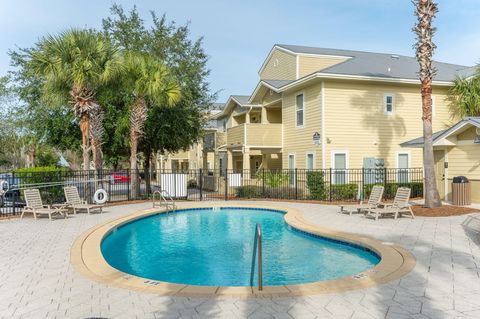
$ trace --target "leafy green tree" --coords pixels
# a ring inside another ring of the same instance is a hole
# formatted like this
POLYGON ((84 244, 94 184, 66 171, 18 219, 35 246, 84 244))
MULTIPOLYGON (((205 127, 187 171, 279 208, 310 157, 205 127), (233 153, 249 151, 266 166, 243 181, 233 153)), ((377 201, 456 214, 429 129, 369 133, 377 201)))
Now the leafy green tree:
MULTIPOLYGON (((180 86, 181 97, 170 110, 162 107, 150 108, 153 115, 148 117, 146 121, 146 133, 141 140, 139 146, 144 151, 155 152, 178 151, 186 148, 196 141, 201 137, 204 121, 203 112, 208 109, 216 98, 216 94, 211 94, 207 79, 209 72, 207 65, 207 56, 202 47, 202 38, 195 41, 189 39, 189 25, 178 26, 174 23, 169 23, 164 15, 159 19, 156 14, 152 12, 153 27, 147 28, 135 8, 127 13, 118 4, 111 7, 112 16, 103 20, 103 26, 104 32, 116 45, 125 50, 144 53, 155 59, 163 62, 180 86), (175 117, 179 121, 173 124, 169 119, 175 117), (153 127, 161 127, 165 129, 147 129, 153 127), (158 116, 171 116, 162 119, 158 116)), ((159 104, 152 101, 146 104, 159 104)))
MULTIPOLYGON (((31 68, 43 81, 42 97, 50 103, 64 105, 69 94, 75 116, 78 118, 82 135, 83 165, 85 170, 89 170, 89 141, 91 137, 96 148, 101 147, 98 141, 100 137, 98 131, 90 131, 92 115, 101 116, 102 112, 96 97, 97 92, 101 86, 105 85, 119 77, 123 69, 122 59, 116 47, 112 45, 108 39, 98 32, 91 30, 78 30, 72 29, 55 36, 51 35, 44 37, 30 53, 30 59, 31 68)), ((94 154, 99 150, 95 149, 94 154)))
POLYGON ((480 116, 480 71, 478 71, 476 76, 470 79, 464 78, 458 78, 454 81, 454 85, 449 91, 449 99, 451 103, 451 111, 453 116, 459 118, 470 117, 476 117, 480 116))

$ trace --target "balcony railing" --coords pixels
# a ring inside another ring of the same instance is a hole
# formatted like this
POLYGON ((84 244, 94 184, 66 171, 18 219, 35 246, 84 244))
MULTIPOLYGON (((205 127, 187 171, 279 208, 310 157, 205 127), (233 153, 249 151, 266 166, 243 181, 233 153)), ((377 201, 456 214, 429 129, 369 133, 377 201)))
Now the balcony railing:
POLYGON ((243 124, 227 129, 227 147, 247 146, 250 147, 282 147, 282 124, 265 124, 252 123, 248 124, 243 124))

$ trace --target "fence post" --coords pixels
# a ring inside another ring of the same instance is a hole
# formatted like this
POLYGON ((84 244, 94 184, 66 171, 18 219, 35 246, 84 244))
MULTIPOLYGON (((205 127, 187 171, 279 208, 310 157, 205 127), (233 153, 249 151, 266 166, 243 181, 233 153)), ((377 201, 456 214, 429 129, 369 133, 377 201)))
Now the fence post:
POLYGON ((224 200, 227 201, 228 201, 228 170, 226 167, 225 172, 225 177, 224 194, 224 200))
POLYGON ((361 200, 364 200, 366 198, 365 193, 365 171, 364 167, 362 167, 362 171, 361 188, 361 200))
POLYGON ((127 177, 128 175, 127 182, 128 180, 127 187, 127 200, 129 201, 131 200, 130 191, 132 182, 131 181, 132 176, 131 175, 131 171, 129 168, 127 171, 127 177))
POLYGON ((200 201, 202 201, 203 197, 203 179, 202 168, 200 168, 199 171, 199 180, 200 196, 200 201))
MULTIPOLYGON (((12 212, 14 216, 16 213, 16 203, 17 191, 13 191, 12 201, 13 201, 12 205, 13 210, 12 212)), ((11 182, 12 184, 16 184, 16 180, 15 173, 13 170, 12 174, 12 178, 11 182)), ((17 188, 19 188, 19 185, 17 185, 17 188)))
POLYGON ((386 199, 387 193, 387 169, 388 168, 384 167, 384 191, 383 195, 384 199, 386 199))
POLYGON ((265 197, 265 170, 266 169, 262 168, 262 197, 265 197))
POLYGON ((298 200, 298 168, 295 168, 295 199, 298 200))
POLYGON ((332 180, 332 168, 329 168, 329 201, 332 201, 332 183, 333 185, 332 180))

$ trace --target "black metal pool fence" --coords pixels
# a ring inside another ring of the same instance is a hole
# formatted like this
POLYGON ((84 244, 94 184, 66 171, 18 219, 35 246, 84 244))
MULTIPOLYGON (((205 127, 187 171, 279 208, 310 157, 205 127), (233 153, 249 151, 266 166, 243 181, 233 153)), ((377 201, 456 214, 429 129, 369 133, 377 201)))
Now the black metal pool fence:
POLYGON ((159 170, 141 171, 123 170, 79 171, 65 170, 42 172, 0 172, 0 180, 8 182, 8 192, 5 182, 3 193, 0 197, 0 215, 19 214, 24 205, 23 188, 39 188, 44 204, 61 203, 65 202, 63 186, 77 186, 81 197, 90 202, 96 190, 105 189, 111 202, 149 199, 156 190, 164 190, 174 199, 191 201, 214 200, 222 201, 246 199, 264 199, 303 200, 323 202, 352 202, 368 198, 373 185, 381 185, 385 187, 384 200, 393 199, 398 187, 409 187, 412 191, 412 197, 423 197, 423 168, 412 168, 406 169, 388 168, 362 169, 334 169, 312 170, 297 169, 277 170, 206 170, 200 169, 178 170, 159 170))

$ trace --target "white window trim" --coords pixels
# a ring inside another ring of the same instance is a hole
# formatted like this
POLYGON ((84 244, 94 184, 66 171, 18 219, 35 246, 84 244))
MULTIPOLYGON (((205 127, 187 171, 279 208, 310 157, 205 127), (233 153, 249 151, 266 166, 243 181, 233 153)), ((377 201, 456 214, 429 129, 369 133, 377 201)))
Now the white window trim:
MULTIPOLYGON (((291 170, 290 165, 289 166, 290 160, 290 156, 293 156, 293 168, 292 170, 295 170, 296 168, 296 153, 289 153, 288 155, 287 164, 288 170, 291 170)), ((296 182, 295 171, 293 174, 294 178, 294 182, 292 183, 291 184, 289 179, 289 185, 297 186, 296 185, 295 180, 296 182)))
POLYGON ((295 95, 295 100, 294 98, 295 104, 295 127, 298 128, 304 128, 306 127, 305 123, 306 121, 306 117, 305 96, 304 91, 300 91, 302 92, 297 92, 295 95), (299 95, 303 95, 303 121, 302 125, 298 125, 298 121, 297 116, 298 112, 297 103, 297 98, 299 95))
MULTIPOLYGON (((345 180, 345 184, 348 184, 349 182, 349 176, 348 172, 349 166, 349 152, 346 150, 333 150, 331 153, 331 166, 334 173, 336 171, 335 164, 335 155, 340 154, 344 154, 346 159, 346 166, 345 171, 346 169, 345 180)), ((332 184, 337 184, 333 182, 335 181, 331 181, 332 184)))
MULTIPOLYGON (((395 166, 397 171, 396 174, 396 181, 397 183, 400 182, 398 173, 399 167, 399 156, 402 155, 407 155, 408 157, 408 166, 407 170, 408 170, 412 167, 411 164, 411 152, 409 151, 397 151, 396 154, 395 158, 396 164, 395 166)), ((410 174, 408 174, 407 177, 407 182, 409 182, 411 181, 410 174)))
POLYGON ((395 94, 391 93, 384 93, 383 98, 383 102, 384 114, 387 115, 394 115, 395 113, 395 108, 396 110, 395 104, 396 100, 395 98, 395 94), (392 97, 392 111, 390 112, 387 111, 387 97, 392 97))
POLYGON ((313 159, 313 165, 312 170, 315 170, 315 159, 316 155, 315 157, 315 152, 306 152, 305 157, 305 166, 306 170, 310 169, 308 167, 308 156, 311 155, 312 155, 313 159))

